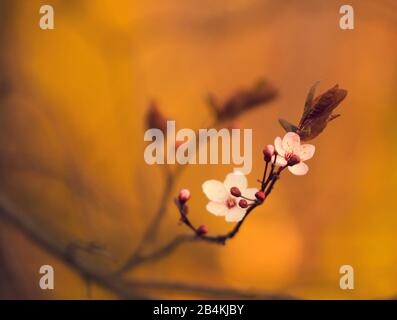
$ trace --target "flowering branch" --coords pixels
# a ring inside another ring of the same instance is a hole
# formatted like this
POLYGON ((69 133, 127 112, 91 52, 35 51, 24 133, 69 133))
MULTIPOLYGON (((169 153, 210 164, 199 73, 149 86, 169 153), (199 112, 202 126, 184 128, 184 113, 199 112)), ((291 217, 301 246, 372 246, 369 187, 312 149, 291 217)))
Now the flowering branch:
MULTIPOLYGON (((193 231, 193 235, 183 235, 177 236, 164 246, 159 248, 153 252, 145 255, 135 253, 117 273, 117 274, 121 274, 143 263, 152 262, 162 258, 168 255, 178 248, 182 243, 204 241, 216 244, 225 245, 228 240, 233 238, 239 231, 241 227, 252 211, 257 207, 263 204, 264 199, 270 194, 281 173, 285 167, 280 168, 275 174, 274 171, 277 155, 276 153, 272 160, 274 161, 267 160, 265 166, 264 177, 266 177, 266 172, 269 162, 272 162, 272 168, 265 183, 261 183, 263 189, 256 194, 256 199, 249 207, 247 203, 247 209, 244 216, 230 231, 225 234, 212 236, 207 234, 209 229, 204 225, 200 225, 199 227, 195 227, 188 217, 188 207, 186 203, 190 198, 190 192, 186 189, 182 189, 179 194, 178 198, 175 199, 175 203, 180 213, 180 221, 190 229, 193 231)), ((240 200, 240 205, 245 205, 245 199, 240 200)))
MULTIPOLYGON (((259 106, 263 105, 274 100, 278 93, 274 87, 264 80, 259 80, 251 88, 238 90, 223 102, 219 103, 214 95, 210 95, 207 102, 215 116, 210 127, 216 128, 223 122, 233 120, 244 113, 259 106)), ((145 255, 142 253, 146 245, 155 239, 157 233, 166 212, 167 203, 176 182, 182 171, 185 166, 179 166, 173 171, 166 170, 166 179, 159 207, 144 233, 144 235, 135 250, 118 272, 119 273, 125 272, 137 265, 147 261, 151 261, 155 258, 162 257, 176 249, 181 243, 192 240, 191 238, 181 237, 177 237, 165 246, 158 249, 151 254, 145 255)), ((160 129, 164 134, 166 131, 166 125, 167 119, 161 112, 156 102, 151 100, 146 118, 147 127, 160 129)), ((200 136, 196 133, 196 137, 200 136)))
POLYGON ((195 227, 190 221, 188 217, 186 212, 187 206, 185 205, 181 205, 177 199, 175 202, 179 208, 180 216, 181 214, 180 221, 193 231, 196 237, 200 240, 216 243, 223 245, 226 244, 227 240, 232 238, 239 232, 240 228, 248 216, 259 204, 254 204, 247 209, 246 213, 242 220, 237 223, 232 230, 225 234, 221 235, 217 235, 213 236, 207 235, 208 229, 205 225, 200 225, 199 227, 195 227))
POLYGON ((236 187, 232 187, 230 191, 233 196, 240 198, 242 198, 239 202, 239 206, 244 209, 246 209, 245 213, 241 219, 230 231, 225 234, 212 236, 207 234, 209 229, 204 225, 200 225, 199 227, 195 227, 188 217, 188 207, 186 203, 190 198, 190 192, 186 189, 181 190, 177 199, 175 199, 175 203, 180 213, 180 221, 190 229, 191 229, 196 237, 200 240, 216 243, 223 245, 225 245, 228 240, 233 238, 238 232, 252 211, 263 204, 264 200, 271 192, 281 173, 287 166, 281 167, 274 174, 274 170, 276 166, 277 154, 273 149, 269 156, 269 152, 271 148, 267 146, 264 151, 265 165, 263 176, 261 183, 261 190, 255 193, 255 199, 250 199, 242 195, 240 190, 236 187), (267 169, 270 162, 271 162, 271 170, 266 180, 267 169), (252 202, 248 204, 247 200, 252 202))
MULTIPOLYGON (((177 236, 167 244, 151 253, 146 255, 140 254, 136 254, 128 260, 128 262, 116 273, 121 274, 143 263, 152 262, 162 258, 168 255, 178 248, 182 243, 204 241, 216 244, 225 245, 228 240, 233 238, 239 231, 241 227, 252 211, 257 207, 263 204, 264 199, 270 194, 281 173, 285 167, 280 167, 276 173, 274 172, 277 155, 273 150, 274 156, 272 161, 271 161, 272 157, 268 158, 267 156, 269 145, 264 149, 265 161, 266 163, 262 182, 261 180, 262 190, 256 193, 256 200, 247 199, 254 202, 248 207, 248 202, 247 205, 247 209, 244 216, 230 231, 225 234, 212 236, 207 234, 209 229, 204 225, 200 225, 199 227, 195 227, 188 217, 188 207, 186 203, 190 198, 190 192, 186 189, 181 190, 179 196, 175 201, 175 202, 180 214, 180 221, 193 231, 193 235, 185 235, 177 236), (265 182, 267 168, 270 162, 271 162, 271 170, 265 182)), ((246 199, 241 199, 239 203, 244 206, 246 199)))
MULTIPOLYGON (((188 209, 187 202, 190 198, 190 191, 186 189, 181 190, 175 202, 180 214, 180 221, 192 231, 192 236, 178 236, 162 247, 147 255, 143 255, 141 251, 145 243, 145 237, 138 248, 119 272, 124 272, 142 263, 159 259, 169 254, 182 244, 186 242, 201 241, 224 245, 230 239, 234 238, 252 211, 262 204, 272 191, 282 172, 287 168, 295 175, 305 175, 308 171, 308 167, 304 162, 314 155, 315 147, 309 144, 301 145, 300 140, 309 140, 308 132, 314 134, 314 128, 323 130, 327 123, 332 120, 331 114, 346 95, 346 91, 336 86, 313 100, 315 86, 310 90, 306 101, 301 123, 305 123, 306 127, 284 126, 285 122, 281 122, 282 126, 288 131, 283 140, 277 136, 274 145, 267 145, 263 151, 265 165, 262 180, 257 180, 260 184, 260 190, 246 188, 245 176, 241 182, 243 192, 237 187, 227 182, 229 176, 225 179, 223 197, 220 202, 212 193, 213 189, 216 194, 220 182, 208 181, 203 184, 203 190, 211 201, 207 206, 207 210, 216 215, 223 215, 228 222, 238 222, 228 233, 219 235, 208 235, 208 229, 206 225, 195 226, 188 216, 188 209)), ((275 91, 259 86, 255 88, 260 91, 245 92, 240 96, 236 95, 221 106, 216 103, 216 99, 212 96, 210 100, 210 106, 216 110, 216 123, 225 119, 234 118, 243 111, 252 108, 251 102, 260 101, 260 97, 266 101, 275 91), (245 99, 251 94, 253 98, 245 99), (230 112, 230 118, 226 115, 230 112)), ((160 128, 165 126, 160 125, 165 118, 160 121, 153 121, 152 124, 160 128)), ((169 185, 167 193, 173 186, 169 185)), ((160 226, 158 220, 156 226, 160 226)), ((159 113, 156 108, 155 114, 159 113)), ((152 120, 156 118, 152 116, 152 120)))
MULTIPOLYGON (((287 132, 282 140, 279 136, 275 140, 275 145, 267 145, 263 151, 265 163, 262 180, 257 180, 260 184, 260 191, 247 188, 247 182, 245 177, 241 175, 229 174, 223 184, 215 180, 206 181, 203 185, 203 190, 210 201, 207 205, 207 210, 218 216, 225 216, 227 222, 237 222, 233 229, 226 234, 213 236, 208 234, 208 229, 206 225, 194 226, 188 217, 188 207, 186 203, 190 198, 190 192, 186 189, 181 190, 175 202, 180 214, 180 221, 189 228, 198 239, 224 245, 227 241, 235 236, 252 211, 263 203, 272 191, 282 172, 287 168, 293 175, 305 175, 310 168, 303 162, 313 157, 315 150, 315 146, 308 144, 301 145, 301 141, 312 139, 323 131, 329 122, 339 116, 332 113, 334 110, 347 95, 347 91, 336 86, 314 99, 316 84, 309 91, 305 104, 303 115, 298 126, 294 126, 285 120, 280 120, 280 123, 287 132), (272 166, 268 175, 267 173, 270 162, 272 166), (255 190, 254 199, 251 195, 255 190)), ((232 116, 237 104, 226 103, 232 116)), ((216 110, 216 103, 212 98, 212 105, 216 110)))
MULTIPOLYGON (((102 247, 94 242, 86 244, 77 242, 65 243, 52 237, 24 213, 19 211, 6 197, 0 194, 0 218, 18 228, 29 238, 79 272, 88 283, 94 281, 123 298, 149 298, 141 293, 140 289, 154 289, 193 292, 207 294, 253 298, 274 298, 274 295, 264 295, 229 289, 223 289, 197 286, 193 285, 127 280, 121 274, 141 264, 154 261, 166 257, 182 244, 188 242, 205 242, 224 245, 230 239, 235 237, 253 210, 262 205, 273 190, 283 171, 288 168, 290 172, 296 175, 303 175, 307 173, 308 167, 303 161, 310 159, 314 153, 314 145, 300 145, 300 139, 307 140, 322 131, 328 123, 337 117, 331 113, 346 95, 345 91, 335 87, 321 96, 307 101, 303 119, 298 127, 288 126, 294 129, 287 133, 283 139, 276 137, 275 146, 269 145, 263 150, 265 163, 262 179, 258 181, 261 189, 246 188, 245 177, 241 175, 237 177, 228 176, 224 184, 224 192, 225 198, 214 197, 211 180, 203 184, 203 189, 210 201, 206 208, 213 214, 225 216, 226 220, 230 222, 236 222, 235 226, 226 234, 216 235, 208 235, 208 229, 205 225, 195 226, 188 217, 188 208, 187 203, 190 198, 190 193, 187 189, 181 190, 175 202, 179 211, 181 222, 192 231, 193 235, 180 235, 176 237, 167 244, 147 254, 143 253, 144 246, 154 238, 165 212, 168 198, 181 171, 168 172, 162 199, 158 210, 146 231, 138 248, 120 271, 110 274, 103 270, 98 270, 97 266, 88 264, 77 257, 76 249, 107 256, 102 247), (222 211, 224 207, 228 208, 226 212, 222 211)), ((229 98, 223 105, 214 102, 216 122, 235 118, 243 112, 257 105, 270 100, 274 97, 274 92, 262 84, 249 91, 244 91, 229 98)), ((155 113, 148 121, 156 122, 160 115, 155 113)), ((162 127, 161 118, 153 127, 162 127)), ((282 122, 283 127, 287 127, 286 122, 282 122)))

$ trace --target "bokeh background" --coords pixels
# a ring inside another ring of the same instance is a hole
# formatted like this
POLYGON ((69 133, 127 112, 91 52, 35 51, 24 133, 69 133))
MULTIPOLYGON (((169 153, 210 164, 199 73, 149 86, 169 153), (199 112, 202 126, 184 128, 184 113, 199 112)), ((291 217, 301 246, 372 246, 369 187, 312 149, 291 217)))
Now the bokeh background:
MULTIPOLYGON (((179 128, 197 128, 212 115, 204 99, 209 92, 225 98, 237 88, 248 86, 263 76, 279 90, 279 97, 267 106, 245 114, 237 120, 240 127, 253 129, 254 167, 248 181, 253 185, 262 172, 261 148, 283 132, 276 120, 281 116, 297 123, 309 87, 318 79, 320 93, 337 83, 350 92, 338 110, 343 116, 329 125, 325 132, 313 141, 317 148, 307 176, 299 177, 285 174, 266 205, 255 211, 236 238, 223 247, 204 244, 186 244, 165 259, 141 266, 129 276, 139 279, 162 280, 274 292, 309 299, 336 299, 389 298, 397 295, 396 137, 397 101, 397 5, 393 0, 371 1, 348 1, 355 8, 355 30, 339 29, 339 8, 345 1, 318 0, 138 1, 82 0, 12 1, 2 0, 0 6, 0 193, 51 239, 65 246, 74 241, 103 243, 111 254, 111 260, 82 254, 79 258, 110 272, 124 261, 134 249, 158 206, 164 182, 161 167, 148 165, 143 161, 145 117, 149 100, 155 98, 164 114, 176 120, 179 128), (38 28, 41 4, 52 4, 55 10, 55 30, 45 31, 38 28), (344 291, 339 288, 339 266, 351 264, 355 271, 355 289, 344 291)), ((35 243, 9 223, 2 221, 0 225, 0 298, 56 299, 115 298, 114 294, 93 282, 88 293, 86 282, 79 273, 35 243), (55 267, 55 290, 43 291, 38 288, 39 266, 49 264, 55 267)), ((174 189, 186 187, 192 190, 191 217, 197 223, 206 223, 213 233, 229 230, 231 225, 205 211, 206 199, 200 188, 203 181, 212 178, 222 180, 233 166, 211 165, 187 167, 174 189)), ((188 230, 178 224, 178 215, 170 198, 167 214, 154 247, 188 230)), ((161 298, 196 298, 194 294, 154 290, 150 295, 161 298)))

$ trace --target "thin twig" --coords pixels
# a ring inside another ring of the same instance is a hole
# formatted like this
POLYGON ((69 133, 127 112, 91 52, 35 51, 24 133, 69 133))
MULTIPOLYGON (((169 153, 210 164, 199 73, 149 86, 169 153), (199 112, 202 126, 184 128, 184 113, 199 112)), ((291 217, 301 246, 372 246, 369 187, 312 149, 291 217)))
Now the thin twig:
MULTIPOLYGON (((275 153, 274 158, 274 160, 272 162, 271 169, 269 174, 266 180, 267 181, 263 183, 264 180, 262 180, 261 191, 263 192, 266 188, 271 180, 273 179, 273 175, 275 167, 276 167, 276 163, 278 155, 279 154, 275 153)), ((267 169, 268 162, 266 162, 265 172, 267 169)))
POLYGON ((128 271, 133 268, 140 264, 145 262, 145 263, 154 261, 164 257, 168 255, 174 251, 182 244, 186 242, 191 242, 200 240, 196 237, 184 235, 179 235, 181 236, 177 236, 168 243, 162 247, 161 247, 153 252, 148 254, 137 254, 132 257, 121 269, 116 272, 116 274, 121 274, 128 271))
POLYGON ((198 233, 198 229, 191 223, 189 219, 185 213, 183 206, 180 206, 181 221, 192 230, 194 231, 197 237, 201 240, 209 242, 214 242, 225 246, 227 240, 232 239, 238 232, 243 224, 250 214, 259 204, 255 203, 248 208, 243 218, 234 226, 232 230, 231 230, 225 234, 212 236, 198 233))
POLYGON ((266 161, 265 166, 265 168, 261 182, 261 191, 263 191, 265 187, 265 181, 267 173, 268 165, 269 165, 269 161, 266 161))
POLYGON ((143 245, 152 240, 155 236, 157 230, 163 219, 165 211, 166 211, 167 201, 171 195, 175 181, 175 179, 171 172, 166 175, 166 180, 164 186, 163 192, 161 198, 159 207, 145 232, 143 237, 138 247, 137 251, 140 251, 140 249, 143 245))

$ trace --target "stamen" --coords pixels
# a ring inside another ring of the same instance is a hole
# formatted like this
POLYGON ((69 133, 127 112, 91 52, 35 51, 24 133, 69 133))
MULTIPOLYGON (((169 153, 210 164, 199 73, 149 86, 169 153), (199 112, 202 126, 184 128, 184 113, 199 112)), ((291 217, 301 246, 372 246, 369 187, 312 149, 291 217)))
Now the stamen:
POLYGON ((226 206, 230 209, 236 206, 237 204, 236 200, 233 198, 228 198, 226 201, 226 206))

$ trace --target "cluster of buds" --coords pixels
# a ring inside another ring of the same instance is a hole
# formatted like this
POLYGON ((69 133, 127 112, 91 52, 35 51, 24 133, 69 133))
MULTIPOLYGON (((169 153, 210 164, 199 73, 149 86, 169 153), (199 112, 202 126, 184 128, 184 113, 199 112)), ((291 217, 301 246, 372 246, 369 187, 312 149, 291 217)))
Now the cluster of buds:
POLYGON ((238 203, 239 207, 244 209, 255 203, 259 204, 263 202, 265 198, 265 194, 264 193, 260 191, 256 192, 255 197, 257 199, 251 199, 243 195, 239 188, 234 186, 230 190, 230 194, 233 196, 237 198, 241 198, 238 203))

